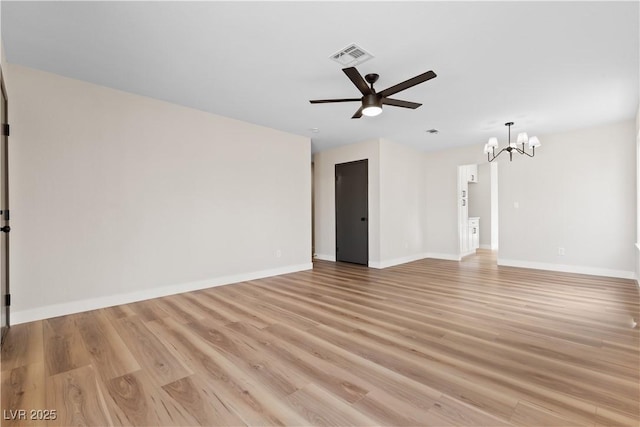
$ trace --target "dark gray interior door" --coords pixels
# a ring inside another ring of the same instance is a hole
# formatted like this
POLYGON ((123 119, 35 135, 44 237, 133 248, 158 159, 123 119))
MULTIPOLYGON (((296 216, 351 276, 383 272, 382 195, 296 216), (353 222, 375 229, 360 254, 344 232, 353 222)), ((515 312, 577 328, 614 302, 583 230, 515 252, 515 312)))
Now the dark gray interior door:
POLYGON ((1 69, 0 70, 0 90, 1 94, 0 107, 1 136, 0 147, 0 298, 1 314, 0 312, 1 336, 1 342, 4 342, 5 334, 9 326, 9 306, 10 302, 9 291, 9 210, 8 201, 9 203, 8 185, 8 138, 9 132, 7 107, 8 105, 5 87, 1 69))
POLYGON ((336 260, 346 262, 368 265, 368 159, 339 164, 335 164, 336 248, 336 260))

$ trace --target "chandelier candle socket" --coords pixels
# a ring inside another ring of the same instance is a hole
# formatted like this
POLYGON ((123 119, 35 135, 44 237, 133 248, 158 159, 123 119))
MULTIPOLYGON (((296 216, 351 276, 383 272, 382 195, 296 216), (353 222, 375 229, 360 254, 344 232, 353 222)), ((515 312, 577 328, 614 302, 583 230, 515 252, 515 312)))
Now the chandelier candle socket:
POLYGON ((509 128, 508 137, 508 146, 502 149, 496 154, 496 147, 498 147, 498 141, 496 137, 491 137, 484 147, 484 153, 486 153, 489 162, 494 161, 501 153, 505 151, 509 153, 510 161, 512 161, 513 153, 514 151, 520 154, 526 155, 533 158, 535 154, 535 148, 542 145, 536 136, 528 137, 527 133, 523 132, 518 134, 515 142, 511 142, 511 127, 515 122, 508 122, 504 124, 509 128), (529 150, 531 150, 531 154, 525 150, 525 144, 527 144, 529 150))

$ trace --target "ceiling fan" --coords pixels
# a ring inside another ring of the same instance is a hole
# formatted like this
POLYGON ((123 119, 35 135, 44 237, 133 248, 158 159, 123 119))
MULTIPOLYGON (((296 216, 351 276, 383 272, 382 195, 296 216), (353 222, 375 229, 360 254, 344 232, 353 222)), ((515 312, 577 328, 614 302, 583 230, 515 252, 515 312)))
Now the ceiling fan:
POLYGON ((382 112, 382 104, 413 109, 419 108, 422 104, 418 103, 388 98, 389 96, 412 87, 419 84, 436 77, 436 75, 433 71, 429 71, 390 87, 380 92, 376 92, 373 85, 379 78, 379 74, 368 74, 363 78, 355 67, 343 68, 343 71, 363 95, 361 98, 330 99, 320 100, 310 100, 311 104, 323 103, 346 102, 352 102, 361 101, 361 106, 352 117, 352 119, 360 118, 363 114, 367 116, 376 116, 382 112))

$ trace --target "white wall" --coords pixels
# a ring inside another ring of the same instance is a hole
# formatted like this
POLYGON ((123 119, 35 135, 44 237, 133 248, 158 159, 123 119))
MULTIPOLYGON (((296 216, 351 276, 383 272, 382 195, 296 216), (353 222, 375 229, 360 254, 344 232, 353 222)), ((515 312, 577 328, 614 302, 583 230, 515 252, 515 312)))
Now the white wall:
POLYGON ((633 247, 636 228, 635 138, 633 120, 624 122, 539 137, 543 145, 534 159, 515 156, 513 162, 501 160, 499 177, 500 221, 499 264, 625 277, 633 277, 635 269, 633 247), (559 255, 559 247, 565 248, 566 256, 559 255), (517 201, 519 208, 513 206, 517 201))
POLYGON ((411 261, 425 257, 424 232, 426 197, 424 171, 422 157, 422 153, 410 147, 383 139, 380 139, 380 264, 374 266, 382 268, 411 261))
POLYGON ((636 250, 635 254, 636 264, 636 279, 639 286, 640 286, 640 102, 636 116, 636 192, 636 207, 637 211, 636 234, 636 250))
POLYGON ((10 64, 8 83, 12 132, 10 173, 12 221, 11 275, 14 323, 236 281, 311 268, 310 142, 307 138, 10 64))
POLYGON ((320 259, 335 261, 335 165, 342 163, 365 159, 368 159, 368 202, 369 208, 368 221, 369 243, 369 265, 377 265, 380 261, 380 141, 376 139, 339 147, 314 154, 314 174, 315 246, 316 256, 320 259))
POLYGON ((480 217, 479 238, 480 247, 488 249, 491 247, 491 182, 490 163, 486 162, 478 164, 478 183, 468 183, 468 189, 469 217, 480 217))
POLYGON ((491 250, 498 250, 499 236, 499 189, 498 184, 499 168, 497 163, 491 163, 490 168, 491 190, 490 188, 491 200, 491 250))
POLYGON ((459 251, 457 192, 458 166, 475 163, 480 164, 486 161, 481 144, 477 146, 469 146, 441 151, 423 153, 423 163, 426 176, 425 182, 426 186, 425 233, 426 251, 429 257, 458 260, 460 256, 459 251))

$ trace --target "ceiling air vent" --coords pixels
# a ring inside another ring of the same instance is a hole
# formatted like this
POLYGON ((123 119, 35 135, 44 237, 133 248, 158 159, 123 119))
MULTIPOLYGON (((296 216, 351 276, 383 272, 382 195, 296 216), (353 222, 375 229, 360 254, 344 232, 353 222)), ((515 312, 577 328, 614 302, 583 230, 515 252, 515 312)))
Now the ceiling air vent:
POLYGON ((330 58, 343 66, 354 66, 365 62, 374 57, 370 53, 355 44, 352 44, 331 55, 330 58))
POLYGON ((437 134, 440 132, 436 129, 430 129, 425 131, 428 133, 433 134, 437 134))

